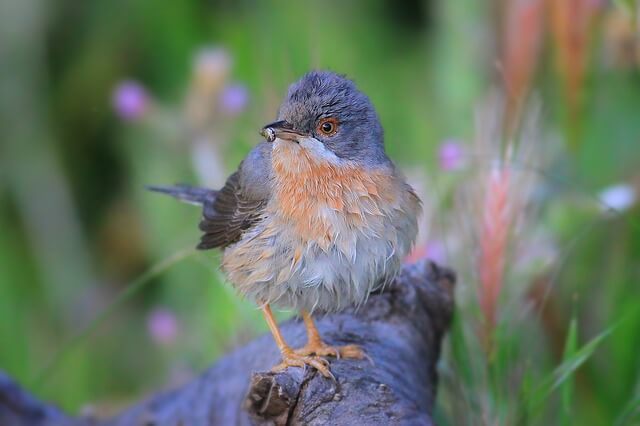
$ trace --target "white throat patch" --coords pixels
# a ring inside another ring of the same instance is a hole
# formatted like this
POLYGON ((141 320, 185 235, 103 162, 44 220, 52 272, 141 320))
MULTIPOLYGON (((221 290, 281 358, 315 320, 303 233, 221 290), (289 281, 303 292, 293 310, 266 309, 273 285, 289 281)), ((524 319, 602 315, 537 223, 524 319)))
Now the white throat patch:
POLYGON ((301 147, 305 149, 315 157, 320 160, 328 161, 333 164, 339 164, 343 161, 338 157, 329 149, 321 142, 315 138, 311 137, 305 137, 299 141, 301 147))

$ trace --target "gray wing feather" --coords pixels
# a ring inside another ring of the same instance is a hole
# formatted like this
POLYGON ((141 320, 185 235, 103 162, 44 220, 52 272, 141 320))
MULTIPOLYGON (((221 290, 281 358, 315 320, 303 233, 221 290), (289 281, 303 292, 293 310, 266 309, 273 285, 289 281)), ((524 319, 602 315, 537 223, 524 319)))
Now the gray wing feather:
POLYGON ((259 220, 267 199, 248 197, 241 184, 240 171, 237 171, 229 177, 225 185, 219 192, 210 211, 205 210, 199 228, 204 232, 197 249, 209 249, 219 247, 223 248, 238 241, 244 232, 253 226, 259 220))
POLYGON ((264 142, 257 145, 247 156, 240 165, 238 170, 229 176, 224 186, 219 191, 185 185, 167 186, 148 186, 149 190, 170 195, 182 201, 203 206, 203 215, 199 225, 200 230, 204 232, 198 245, 199 249, 223 248, 238 241, 243 233, 259 221, 270 195, 271 155, 271 145, 264 142))

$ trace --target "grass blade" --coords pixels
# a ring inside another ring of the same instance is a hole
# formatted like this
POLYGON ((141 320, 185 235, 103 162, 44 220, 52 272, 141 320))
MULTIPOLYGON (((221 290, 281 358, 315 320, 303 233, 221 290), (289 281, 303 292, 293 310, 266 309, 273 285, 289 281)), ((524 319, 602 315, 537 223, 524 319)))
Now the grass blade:
MULTIPOLYGON (((566 426, 571 424, 571 409, 574 391, 574 381, 573 377, 568 377, 566 381, 561 385, 562 401, 562 411, 561 424, 566 426)), ((576 354, 577 346, 577 320, 574 312, 571 321, 565 343, 563 358, 563 363, 569 360, 576 354)))
POLYGON ((592 355, 605 338, 609 336, 617 326, 611 326, 599 334, 579 349, 576 350, 561 363, 538 387, 528 401, 529 407, 528 412, 535 416, 544 401, 556 390, 573 377, 578 368, 586 362, 592 355))

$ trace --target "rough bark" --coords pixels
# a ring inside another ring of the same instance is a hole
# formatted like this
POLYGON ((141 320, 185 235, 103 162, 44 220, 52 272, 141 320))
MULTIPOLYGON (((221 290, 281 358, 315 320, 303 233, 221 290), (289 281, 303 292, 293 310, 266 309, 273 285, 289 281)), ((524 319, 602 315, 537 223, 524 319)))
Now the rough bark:
MULTIPOLYGON (((101 426, 204 425, 297 425, 349 424, 353 425, 402 424, 432 425, 431 415, 437 386, 436 363, 439 357, 441 342, 452 318, 454 277, 451 272, 427 261, 404 267, 396 281, 382 292, 374 293, 363 308, 317 318, 318 327, 327 342, 336 345, 351 343, 360 344, 372 360, 331 360, 331 369, 337 381, 325 378, 312 369, 291 368, 279 373, 269 372, 269 368, 279 362, 279 354, 271 336, 265 335, 226 356, 190 383, 174 390, 162 391, 135 405, 111 419, 71 418, 50 405, 39 402, 27 394, 6 376, 0 375, 0 425, 7 426, 97 425, 101 426)), ((301 346, 305 340, 305 331, 301 321, 293 319, 282 325, 284 335, 292 346, 301 346)))

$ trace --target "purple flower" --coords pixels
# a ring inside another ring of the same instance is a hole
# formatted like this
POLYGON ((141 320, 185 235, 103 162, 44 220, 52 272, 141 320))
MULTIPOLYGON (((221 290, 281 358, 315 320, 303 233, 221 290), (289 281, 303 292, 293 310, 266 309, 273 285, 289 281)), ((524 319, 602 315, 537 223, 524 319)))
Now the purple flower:
POLYGON ((462 144, 454 140, 446 140, 440 145, 438 153, 439 164, 441 169, 447 171, 459 170, 465 166, 465 150, 462 144))
POLYGON ((147 318, 147 328, 152 340, 157 344, 167 346, 172 345, 176 340, 179 330, 178 320, 173 312, 165 308, 160 307, 151 311, 147 318))
POLYGON ((441 241, 437 240, 431 240, 427 242, 425 251, 426 257, 436 262, 441 264, 446 263, 447 259, 447 249, 445 245, 441 241))
POLYGON ((140 119, 146 112, 149 106, 149 97, 144 87, 137 82, 130 80, 126 80, 117 85, 113 92, 112 99, 113 107, 118 116, 125 120, 132 121, 140 119))
POLYGON ((245 86, 238 84, 233 84, 225 87, 220 96, 220 104, 223 112, 229 115, 236 115, 243 111, 247 104, 249 96, 247 88, 245 86))

